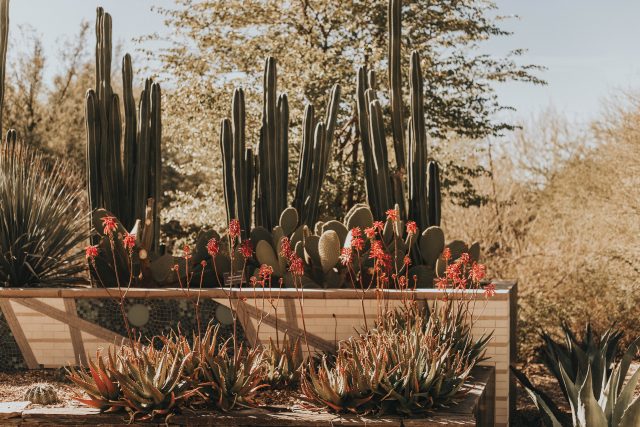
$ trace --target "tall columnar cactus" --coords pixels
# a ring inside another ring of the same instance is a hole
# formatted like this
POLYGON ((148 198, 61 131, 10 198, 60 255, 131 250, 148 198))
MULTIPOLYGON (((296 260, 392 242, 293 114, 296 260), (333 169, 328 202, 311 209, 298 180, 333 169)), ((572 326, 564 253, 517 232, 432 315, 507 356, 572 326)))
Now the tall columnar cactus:
POLYGON ((251 208, 255 175, 253 150, 246 147, 245 132, 245 107, 244 92, 242 88, 238 88, 234 92, 232 104, 232 121, 224 118, 221 123, 220 147, 223 158, 223 179, 228 221, 234 218, 239 219, 243 230, 249 230, 251 223, 251 208))
POLYGON ((293 206, 300 212, 301 223, 310 225, 315 224, 318 218, 318 208, 322 183, 327 171, 333 138, 335 129, 340 98, 340 87, 336 84, 332 89, 325 116, 326 124, 322 121, 315 122, 313 105, 306 105, 303 121, 303 134, 298 169, 298 180, 295 193, 293 206))
POLYGON ((119 96, 112 91, 111 80, 112 48, 111 16, 98 7, 96 25, 96 88, 88 91, 86 96, 87 170, 88 193, 92 211, 103 207, 117 217, 127 229, 131 229, 138 219, 145 219, 148 205, 151 209, 151 216, 143 224, 153 227, 152 237, 149 250, 158 250, 159 234, 158 214, 160 209, 161 189, 161 94, 159 85, 148 78, 141 94, 137 111, 133 94, 133 75, 131 59, 128 54, 123 58, 122 69, 124 100, 124 136, 122 127, 119 96))
MULTIPOLYGON (((242 230, 250 230, 252 225, 251 214, 255 183, 255 201, 253 224, 269 230, 278 225, 282 213, 288 205, 288 187, 289 141, 288 136, 289 108, 286 94, 277 95, 277 78, 276 59, 269 57, 265 64, 262 125, 255 155, 246 145, 244 92, 238 88, 234 93, 232 108, 233 122, 226 119, 221 122, 220 145, 222 156, 224 189, 228 221, 234 217, 240 220, 242 230)), ((298 218, 301 224, 314 224, 317 219, 319 196, 323 180, 327 170, 336 122, 340 96, 340 88, 337 84, 332 90, 326 114, 326 124, 315 119, 313 106, 309 105, 305 107, 297 184, 293 204, 300 214, 298 218)))
POLYGON ((0 0, 0 136, 2 133, 2 115, 4 99, 4 95, 6 63, 6 58, 8 42, 9 18, 9 0, 0 0))
POLYGON ((427 158, 427 135, 424 115, 423 80, 420 64, 420 58, 417 52, 412 53, 410 71, 410 115, 407 125, 407 147, 405 159, 401 64, 401 0, 389 0, 389 95, 391 112, 392 137, 396 160, 394 171, 390 166, 387 154, 386 143, 381 108, 376 96, 375 74, 362 68, 358 71, 357 90, 358 124, 363 150, 368 202, 376 218, 382 218, 386 210, 398 205, 401 215, 416 221, 419 227, 423 229, 440 223, 440 195, 439 176, 437 164, 428 167, 427 158), (405 201, 403 176, 406 171, 408 197, 405 201), (435 168, 433 174, 428 169, 435 168))

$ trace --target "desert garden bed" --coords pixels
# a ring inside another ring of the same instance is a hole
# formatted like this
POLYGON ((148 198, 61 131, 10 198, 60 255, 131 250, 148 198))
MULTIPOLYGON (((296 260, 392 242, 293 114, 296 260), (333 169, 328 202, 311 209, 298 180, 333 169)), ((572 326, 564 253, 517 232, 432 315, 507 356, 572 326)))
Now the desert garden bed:
POLYGON ((313 427, 343 425, 358 427, 362 426, 417 427, 432 427, 444 425, 477 426, 493 426, 494 367, 477 367, 472 374, 472 379, 465 388, 463 397, 456 403, 447 408, 442 408, 425 418, 404 418, 389 416, 367 416, 331 414, 314 409, 300 401, 296 404, 292 404, 290 399, 285 398, 280 401, 269 396, 269 404, 260 408, 243 409, 227 413, 200 411, 171 416, 166 422, 135 422, 128 425, 128 417, 122 414, 104 414, 95 409, 75 405, 70 401, 66 401, 64 405, 40 406, 21 401, 0 403, 0 425, 79 425, 92 424, 104 426, 147 425, 195 426, 200 425, 233 426, 299 426, 303 425, 313 427))

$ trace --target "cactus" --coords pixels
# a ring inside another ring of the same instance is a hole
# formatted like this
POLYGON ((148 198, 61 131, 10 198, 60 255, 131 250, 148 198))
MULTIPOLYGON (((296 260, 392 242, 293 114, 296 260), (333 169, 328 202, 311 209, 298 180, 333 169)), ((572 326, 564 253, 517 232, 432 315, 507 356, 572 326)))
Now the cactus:
POLYGON ((48 383, 37 383, 28 387, 24 394, 23 399, 32 403, 42 405, 49 405, 54 404, 59 402, 59 400, 56 389, 54 386, 48 383))
POLYGON ((244 91, 236 88, 232 104, 233 120, 224 119, 221 124, 220 143, 223 165, 223 177, 227 219, 239 218, 242 230, 250 230, 252 225, 251 206, 254 201, 253 224, 269 230, 280 223, 288 236, 301 224, 313 224, 317 221, 319 197, 323 181, 327 171, 340 98, 340 88, 337 84, 332 89, 326 115, 326 122, 315 122, 313 105, 306 105, 303 125, 304 129, 300 153, 298 177, 293 205, 297 217, 293 223, 293 211, 289 210, 284 219, 282 215, 287 207, 289 151, 288 129, 289 125, 289 108, 286 94, 277 95, 277 77, 276 60, 270 56, 265 63, 263 94, 263 111, 259 142, 255 151, 245 147, 245 120, 244 91))
POLYGON ((9 0, 0 0, 0 136, 2 133, 2 115, 4 100, 4 89, 6 66, 6 59, 8 42, 9 20, 9 0))
POLYGON ((318 241, 318 251, 321 267, 324 273, 326 273, 336 265, 339 259, 341 246, 340 238, 336 232, 332 230, 323 232, 318 241))
MULTIPOLYGON (((159 84, 146 80, 137 111, 133 94, 133 73, 130 55, 125 55, 122 62, 124 120, 124 134, 122 128, 119 96, 113 92, 111 85, 112 36, 111 31, 111 16, 98 7, 96 25, 96 88, 88 91, 86 97, 85 116, 87 135, 87 171, 88 193, 91 209, 105 208, 121 220, 127 229, 133 228, 137 220, 143 219, 147 211, 147 205, 151 206, 152 228, 150 249, 156 252, 159 248, 159 213, 161 198, 161 95, 159 84)), ((141 228, 150 227, 142 223, 141 228)))
POLYGON ((401 0, 392 0, 389 4, 389 93, 392 137, 395 156, 395 167, 390 169, 386 146, 386 141, 381 108, 376 95, 375 73, 364 68, 358 69, 357 82, 357 95, 358 129, 363 150, 367 197, 375 218, 383 218, 386 210, 398 205, 398 209, 402 217, 414 220, 421 229, 440 224, 440 198, 439 171, 436 162, 427 163, 427 134, 425 125, 423 93, 423 80, 420 64, 420 58, 417 52, 412 53, 410 67, 410 117, 407 124, 407 146, 405 159, 405 144, 403 119, 401 61, 401 0), (403 176, 407 174, 407 197, 405 201, 403 176))

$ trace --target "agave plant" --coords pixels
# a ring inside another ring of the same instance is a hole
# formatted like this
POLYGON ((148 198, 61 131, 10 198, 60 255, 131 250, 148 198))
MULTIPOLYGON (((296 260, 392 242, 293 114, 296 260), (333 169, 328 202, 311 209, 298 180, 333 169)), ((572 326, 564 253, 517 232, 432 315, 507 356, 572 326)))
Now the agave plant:
POLYGON ((287 388, 298 384, 300 380, 300 374, 302 365, 304 361, 299 337, 294 340, 285 335, 282 343, 274 344, 273 340, 270 338, 264 354, 265 367, 265 381, 273 388, 287 388))
POLYGON ((640 398, 633 399, 635 390, 640 378, 640 370, 637 370, 625 384, 625 379, 632 361, 638 350, 640 338, 633 341, 619 362, 615 363, 616 350, 621 333, 610 329, 603 334, 600 340, 595 340, 592 329, 588 324, 583 341, 579 341, 569 328, 563 325, 566 339, 566 346, 556 342, 547 334, 543 332, 545 342, 544 355, 545 363, 556 378, 571 408, 571 419, 557 407, 556 403, 547 395, 531 383, 524 373, 514 368, 512 370, 539 410, 545 426, 558 427, 569 425, 576 427, 630 427, 640 425, 640 398))
POLYGON ((100 351, 97 352, 95 362, 91 359, 88 360, 88 371, 82 367, 78 368, 69 368, 67 377, 90 397, 87 398, 76 396, 76 400, 91 407, 99 409, 102 411, 112 411, 120 409, 124 406, 123 397, 122 393, 112 372, 111 371, 121 369, 114 354, 110 348, 107 353, 106 360, 100 351))
POLYGON ((15 131, 10 131, 4 144, 0 145, 0 286, 28 287, 41 286, 56 286, 84 282, 84 278, 79 274, 83 272, 82 252, 78 249, 88 235, 81 182, 71 166, 61 160, 47 160, 41 154, 17 141, 15 131))
POLYGON ((219 325, 209 325, 202 339, 198 344, 202 347, 199 356, 199 380, 202 387, 199 393, 206 398, 208 404, 219 410, 228 411, 238 406, 253 406, 253 398, 258 390, 266 386, 262 381, 264 367, 262 361, 263 354, 260 348, 249 349, 242 345, 238 346, 234 343, 232 347, 230 339, 219 344, 218 339, 219 325))

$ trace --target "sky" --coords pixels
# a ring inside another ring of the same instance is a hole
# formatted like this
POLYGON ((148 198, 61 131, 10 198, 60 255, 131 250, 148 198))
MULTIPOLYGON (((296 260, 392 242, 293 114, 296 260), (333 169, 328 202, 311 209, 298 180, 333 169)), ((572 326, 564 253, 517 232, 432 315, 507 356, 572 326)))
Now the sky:
MULTIPOLYGON (((640 15, 640 0, 497 0, 500 14, 520 17, 504 22, 505 28, 514 32, 512 36, 488 41, 484 49, 493 55, 503 55, 515 48, 529 49, 519 61, 546 66, 548 70, 539 75, 549 83, 544 87, 513 83, 498 85, 497 91, 501 101, 516 108, 515 118, 527 119, 550 107, 576 121, 587 121, 597 116, 602 107, 602 102, 618 91, 640 89, 640 25, 637 20, 640 15)), ((47 72, 51 76, 56 66, 56 53, 63 38, 77 34, 82 19, 94 23, 96 6, 101 5, 113 16, 114 41, 122 42, 123 50, 133 53, 138 45, 132 39, 155 32, 162 34, 166 32, 162 16, 151 10, 153 6, 172 7, 172 0, 12 0, 10 8, 11 32, 19 25, 29 24, 43 37, 45 53, 48 57, 47 72)), ((94 42, 92 29, 90 43, 94 42)))

